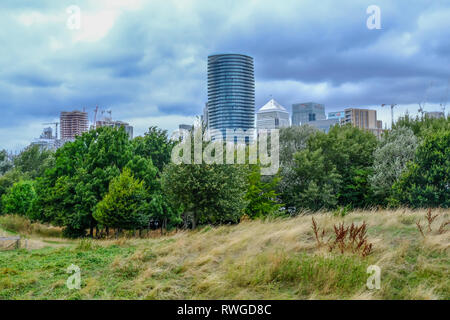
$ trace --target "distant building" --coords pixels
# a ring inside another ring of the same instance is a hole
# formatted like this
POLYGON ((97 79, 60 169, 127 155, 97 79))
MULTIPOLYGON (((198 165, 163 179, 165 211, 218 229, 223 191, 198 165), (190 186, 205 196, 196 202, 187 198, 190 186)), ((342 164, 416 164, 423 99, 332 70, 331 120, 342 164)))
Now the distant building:
MULTIPOLYGON (((213 129, 220 130, 224 139, 226 135, 227 130, 241 130, 253 133, 255 126, 255 92, 254 63, 252 57, 240 54, 217 54, 208 57, 208 117, 208 128, 213 129)), ((239 139, 243 138, 247 140, 251 137, 233 137, 239 139)))
POLYGON ((60 117, 61 135, 61 139, 65 141, 70 140, 74 140, 76 136, 78 136, 85 132, 87 132, 89 127, 88 119, 88 115, 86 112, 76 111, 70 112, 61 112, 60 117))
POLYGON ((130 139, 133 139, 133 126, 129 125, 129 123, 121 121, 112 120, 111 118, 106 118, 95 122, 97 123, 96 124, 96 128, 103 127, 121 128, 122 127, 124 128, 126 133, 128 134, 130 139))
POLYGON ((292 105, 292 126, 298 126, 313 121, 322 120, 326 119, 325 113, 325 109, 324 105, 312 102, 306 103, 300 103, 292 105))
POLYGON ((445 116, 444 112, 435 111, 433 112, 425 112, 425 117, 432 119, 435 119, 444 118, 445 116))
POLYGON ((345 112, 343 111, 339 111, 335 112, 329 112, 328 115, 328 119, 338 119, 340 121, 341 119, 345 119, 345 112))
POLYGON ((335 125, 339 125, 340 124, 340 120, 336 118, 337 119, 327 119, 323 120, 311 121, 304 124, 312 126, 326 133, 328 133, 331 127, 335 125))
POLYGON ((179 130, 183 130, 190 131, 193 129, 193 125, 184 124, 180 124, 179 126, 179 130))
POLYGON ((63 144, 61 140, 56 139, 56 136, 53 136, 53 129, 50 127, 46 128, 45 127, 39 138, 34 140, 31 144, 32 145, 37 145, 42 149, 51 150, 55 150, 62 146, 63 144))
POLYGON ((289 127, 290 124, 289 113, 286 109, 273 99, 271 99, 268 103, 258 110, 257 115, 257 129, 278 129, 284 127, 289 127))
POLYGON ((208 119, 209 115, 208 108, 208 103, 205 103, 205 106, 203 110, 203 114, 201 118, 202 122, 204 126, 208 127, 209 120, 208 119))
POLYGON ((345 111, 345 117, 342 123, 345 124, 350 124, 354 126, 362 129, 366 129, 370 131, 375 134, 380 139, 383 131, 382 126, 382 121, 377 119, 377 114, 376 110, 363 109, 353 108, 346 108, 345 111))

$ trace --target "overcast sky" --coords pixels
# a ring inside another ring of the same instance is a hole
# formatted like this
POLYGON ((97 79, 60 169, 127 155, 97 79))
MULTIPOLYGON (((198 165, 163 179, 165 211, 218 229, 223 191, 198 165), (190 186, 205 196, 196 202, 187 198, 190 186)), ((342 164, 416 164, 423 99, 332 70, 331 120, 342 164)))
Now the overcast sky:
POLYGON ((92 121, 94 106, 112 110, 112 118, 130 122, 135 128, 135 134, 142 135, 149 126, 156 125, 172 132, 181 123, 192 123, 195 116, 200 114, 207 99, 207 56, 216 53, 243 53, 255 57, 256 108, 263 106, 271 96, 290 110, 292 103, 312 101, 325 104, 327 112, 342 110, 347 107, 377 108, 379 116, 384 122, 390 122, 390 112, 379 107, 382 103, 396 103, 400 105, 396 112, 397 116, 406 112, 417 114, 418 102, 427 100, 426 111, 438 110, 445 97, 450 77, 450 0, 395 1, 275 0, 260 1, 254 0, 225 1, 221 0, 81 0, 0 0, 0 149, 19 150, 39 136, 43 128, 42 123, 58 121, 60 111, 86 108, 92 121), (381 8, 381 29, 368 30, 366 23, 368 18, 367 7, 374 4, 381 8), (81 8, 81 28, 73 31, 66 26, 70 15, 65 11, 71 4, 81 8))

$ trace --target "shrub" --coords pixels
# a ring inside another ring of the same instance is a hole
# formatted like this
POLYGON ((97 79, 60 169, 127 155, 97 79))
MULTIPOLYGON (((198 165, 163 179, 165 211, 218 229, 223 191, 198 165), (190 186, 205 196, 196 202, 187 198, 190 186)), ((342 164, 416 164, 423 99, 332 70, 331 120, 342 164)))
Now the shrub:
POLYGON ((24 215, 22 216, 28 215, 33 204, 36 199, 36 193, 33 186, 33 182, 29 181, 22 181, 14 184, 12 188, 4 195, 2 197, 2 206, 4 213, 13 214, 24 215))

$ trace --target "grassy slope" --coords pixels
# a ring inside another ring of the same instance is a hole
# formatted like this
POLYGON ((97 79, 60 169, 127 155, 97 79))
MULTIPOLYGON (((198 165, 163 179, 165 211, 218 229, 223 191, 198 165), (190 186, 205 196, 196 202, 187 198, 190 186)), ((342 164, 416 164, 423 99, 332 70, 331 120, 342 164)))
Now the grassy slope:
MULTIPOLYGON (((347 223, 367 221, 369 229, 369 238, 374 244, 374 252, 365 258, 351 254, 329 253, 326 248, 317 249, 311 227, 311 216, 303 216, 291 219, 266 222, 260 221, 246 222, 236 226, 209 227, 193 232, 184 232, 158 239, 103 241, 82 241, 76 246, 0 252, 0 299, 115 299, 119 298, 148 299, 385 299, 450 299, 449 254, 450 230, 440 235, 434 231, 423 240, 415 225, 416 220, 422 219, 423 225, 425 212, 400 210, 393 212, 354 212, 342 219, 328 214, 318 214, 314 216, 320 226, 331 231, 333 224, 343 221, 347 223), (68 290, 65 285, 68 274, 64 271, 71 263, 81 267, 82 290, 68 290), (365 286, 367 278, 366 268, 373 263, 381 267, 381 290, 369 291, 365 286)), ((436 231, 442 222, 449 220, 450 215, 448 211, 439 211, 440 215, 432 225, 436 231)))

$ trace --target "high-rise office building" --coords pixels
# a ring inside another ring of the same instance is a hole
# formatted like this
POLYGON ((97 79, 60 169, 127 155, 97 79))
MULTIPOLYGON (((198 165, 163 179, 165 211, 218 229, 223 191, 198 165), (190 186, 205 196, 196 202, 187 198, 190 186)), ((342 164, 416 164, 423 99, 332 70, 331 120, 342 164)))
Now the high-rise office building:
POLYGON ((306 103, 300 103, 292 105, 292 126, 298 126, 313 121, 321 120, 325 120, 326 118, 324 105, 312 102, 306 103))
POLYGON ((255 125, 255 91, 254 68, 253 58, 242 54, 217 54, 208 57, 208 127, 211 129, 216 129, 221 131, 224 138, 227 130, 234 130, 239 129, 253 132, 255 125))
POLYGON ((61 112, 60 116, 61 136, 61 140, 74 140, 76 136, 88 131, 89 127, 88 122, 88 115, 86 112, 76 111, 70 112, 61 112))
POLYGON ((271 99, 268 103, 258 110, 257 115, 257 129, 278 129, 284 127, 289 127, 290 124, 289 113, 286 109, 273 99, 271 99))

